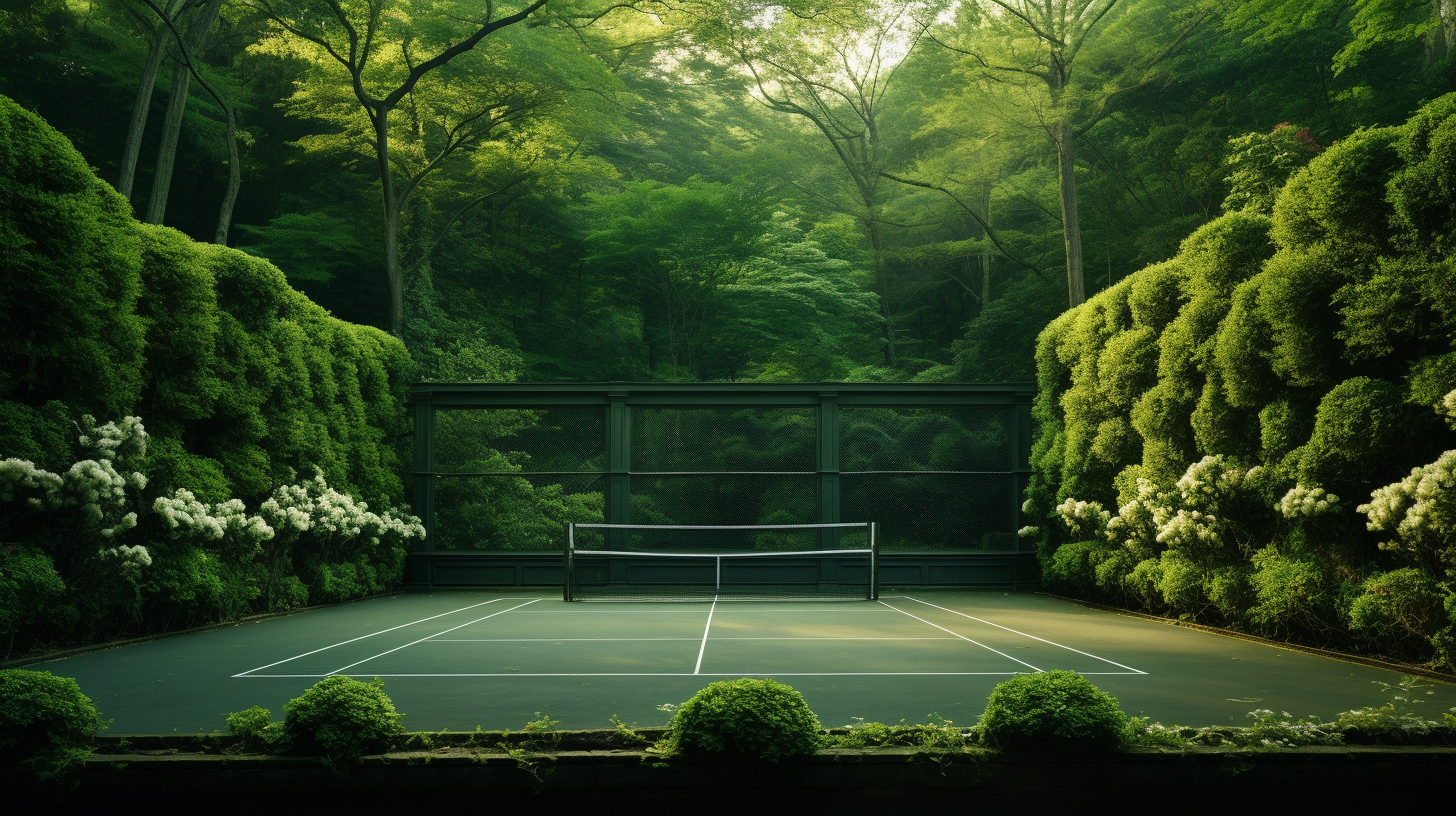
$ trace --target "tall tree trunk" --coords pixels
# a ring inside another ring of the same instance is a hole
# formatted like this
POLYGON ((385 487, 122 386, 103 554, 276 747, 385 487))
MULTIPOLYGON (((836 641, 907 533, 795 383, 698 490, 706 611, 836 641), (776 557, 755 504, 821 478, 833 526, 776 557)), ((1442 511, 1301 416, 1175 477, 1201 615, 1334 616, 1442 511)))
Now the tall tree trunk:
POLYGON ((389 304, 388 325, 390 334, 402 339, 404 330, 403 271, 399 254, 399 229, 401 202, 397 200, 393 184, 388 145, 388 110, 380 106, 370 112, 375 132, 375 148, 380 176, 385 228, 384 241, 386 267, 385 271, 389 304))
POLYGON ((877 209, 870 206, 870 218, 866 219, 865 224, 870 240, 876 292, 879 297, 879 310, 882 320, 882 334, 884 342, 883 360, 886 367, 892 367, 896 361, 894 329, 888 306, 888 275, 884 262, 880 225, 876 217, 877 209))
POLYGON ((1074 308, 1085 301, 1082 250, 1077 202, 1074 163, 1074 132, 1070 122, 1058 111, 1059 119, 1052 125, 1053 137, 1057 153, 1059 188, 1065 247, 1069 306, 1074 308))
POLYGON ((981 300, 981 308, 983 312, 990 303, 991 291, 991 270, 992 256, 989 238, 992 225, 991 198, 992 186, 990 179, 982 182, 981 197, 981 206, 985 224, 982 235, 987 239, 983 244, 980 256, 980 263, 982 275, 981 300))
POLYGON ((226 133, 225 137, 229 151, 229 180, 227 190, 219 210, 219 214, 213 242, 223 247, 227 245, 231 219, 240 186, 240 155, 237 147, 235 115, 230 105, 224 104, 224 110, 227 118, 226 133))
MULTIPOLYGON (((175 166, 176 151, 190 83, 190 72, 186 63, 186 55, 179 53, 174 55, 174 64, 169 101, 165 119, 162 140, 154 172, 152 188, 145 222, 161 225, 164 221, 171 180, 175 166)), ((220 9, 221 0, 210 0, 207 4, 194 14, 185 36, 187 52, 196 55, 206 39, 208 32, 220 9)))
POLYGON ((1456 0, 1432 0, 1432 20, 1434 24, 1425 37, 1425 67, 1430 68, 1450 57, 1452 45, 1456 43, 1456 0))
POLYGON ((132 197, 136 167, 143 135, 149 112, 157 74, 165 44, 170 38, 170 33, 164 24, 159 23, 150 44, 148 55, 139 83, 126 139, 117 189, 119 193, 130 201, 132 197))

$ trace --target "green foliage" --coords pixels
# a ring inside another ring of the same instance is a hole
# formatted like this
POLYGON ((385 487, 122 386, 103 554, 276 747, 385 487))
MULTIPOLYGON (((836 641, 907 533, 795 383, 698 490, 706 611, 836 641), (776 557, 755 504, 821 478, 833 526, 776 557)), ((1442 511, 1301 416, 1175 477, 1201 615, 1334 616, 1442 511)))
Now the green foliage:
POLYGON ((820 724, 800 693, 789 686, 766 679, 744 679, 711 683, 696 693, 676 710, 659 749, 667 753, 699 753, 770 762, 813 753, 821 746, 820 724))
POLYGON ((860 748, 889 746, 914 747, 932 754, 941 754, 961 752, 977 744, 977 736, 975 732, 957 726, 951 721, 931 713, 929 723, 907 724, 903 721, 893 726, 878 722, 858 721, 848 726, 845 732, 832 734, 825 739, 825 747, 838 748, 860 748))
POLYGON ((0 780, 18 787, 37 782, 48 784, 69 784, 90 752, 93 739, 104 726, 91 700, 82 693, 75 680, 41 672, 15 669, 0 671, 0 780))
POLYGON ((1127 719, 1116 699, 1097 688, 1082 675, 1072 671, 1055 670, 1047 672, 1019 675, 998 684, 992 691, 978 726, 979 733, 987 744, 1001 749, 1026 751, 1107 750, 1121 746, 1127 719))
POLYGON ((7 99, 0 98, 0 262, 6 282, 0 304, 9 328, 0 350, 0 458, 58 473, 98 456, 75 445, 82 416, 145 416, 153 437, 150 456, 132 456, 128 501, 139 528, 114 545, 154 551, 156 569, 114 581, 110 571, 92 570, 97 543, 32 509, 4 514, 6 553, 1 581, 14 585, 0 603, 0 630, 11 640, 6 650, 95 640, 225 619, 259 609, 288 608, 308 598, 336 600, 376 593, 399 581, 403 566, 399 548, 282 548, 260 563, 254 550, 176 540, 149 511, 154 500, 183 488, 211 506, 234 499, 256 504, 303 473, 325 470, 340 490, 388 508, 404 500, 401 454, 408 419, 402 401, 409 361, 402 343, 375 329, 341 322, 291 288, 277 267, 236 250, 196 242, 172 229, 131 221, 128 205, 100 180, 60 134, 7 99), (53 604, 59 612, 40 622, 32 611, 40 603, 53 604))
POLYGON ((1251 133, 1230 139, 1225 164, 1231 175, 1226 179, 1230 188, 1222 206, 1225 211, 1250 210, 1267 214, 1272 212, 1276 195, 1293 172, 1305 164, 1322 149, 1314 140, 1308 129, 1282 123, 1269 134, 1251 133))
POLYGON ((0 547, 0 637, 7 637, 5 652, 7 656, 13 647, 17 633, 24 631, 33 637, 38 634, 50 635, 50 623, 57 618, 64 620, 68 611, 74 616, 74 609, 67 609, 62 602, 66 588, 65 583, 56 572, 52 560, 43 553, 12 545, 0 547))
POLYGON ((136 312, 141 291, 139 252, 126 201, 99 179, 65 137, 9 99, 0 96, 0 272, 6 284, 0 292, 0 312, 6 315, 6 340, 0 347, 0 398, 35 406, 57 399, 81 411, 118 415, 135 402, 142 384, 143 321, 136 312))
POLYGON ((1451 291, 1456 281, 1441 248, 1456 221, 1455 148, 1456 101, 1442 97, 1402 126, 1363 129, 1319 152, 1293 127, 1239 140, 1246 178, 1238 180, 1226 214, 1186 238, 1176 257, 1133 274, 1126 285, 1131 321, 1119 322, 1120 286, 1099 294, 1049 325, 1039 338, 1037 429, 1027 512, 1039 532, 1044 580, 1059 591, 1325 645, 1378 649, 1394 655, 1445 665, 1455 653, 1450 550, 1444 485, 1456 442, 1438 419, 1456 382, 1451 291), (1096 535, 1052 520, 1084 502, 1118 508, 1096 535), (1269 219, 1267 194, 1279 174, 1308 158, 1278 191, 1269 219))
POLYGON ((342 676, 331 676, 319 681, 298 697, 286 703, 282 735, 292 753, 319 756, 325 763, 335 767, 346 766, 365 754, 388 749, 404 731, 399 714, 390 699, 383 691, 383 682, 378 679, 368 683, 342 676))
POLYGON ((228 714, 225 719, 229 732, 239 738, 244 749, 253 752, 264 752, 281 742, 283 738, 282 724, 273 721, 271 711, 259 706, 254 706, 243 711, 228 714))

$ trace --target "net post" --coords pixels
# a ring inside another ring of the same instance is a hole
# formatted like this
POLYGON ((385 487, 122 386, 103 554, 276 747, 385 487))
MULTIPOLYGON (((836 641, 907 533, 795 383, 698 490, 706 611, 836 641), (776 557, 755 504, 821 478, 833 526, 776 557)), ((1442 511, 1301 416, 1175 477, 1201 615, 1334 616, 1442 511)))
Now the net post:
POLYGON ((879 597, 879 565, 878 522, 869 522, 869 530, 868 534, 870 554, 869 596, 867 600, 877 601, 879 597))
POLYGON ((572 600, 571 588, 573 568, 572 562, 574 530, 574 523, 568 521, 565 526, 563 558, 563 600, 568 602, 572 600))

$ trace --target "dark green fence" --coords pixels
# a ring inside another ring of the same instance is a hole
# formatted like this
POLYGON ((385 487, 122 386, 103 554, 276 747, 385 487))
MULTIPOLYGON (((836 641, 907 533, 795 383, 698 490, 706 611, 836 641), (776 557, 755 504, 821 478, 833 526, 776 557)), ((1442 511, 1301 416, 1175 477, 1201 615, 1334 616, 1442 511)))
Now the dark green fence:
POLYGON ((413 585, 559 584, 563 525, 568 521, 652 524, 774 524, 850 521, 880 522, 883 584, 1016 585, 1035 582, 1034 557, 1018 544, 1019 506, 1029 471, 1031 384, 790 384, 766 383, 609 384, 418 384, 410 389, 415 415, 415 508, 425 521, 429 537, 409 561, 413 585))

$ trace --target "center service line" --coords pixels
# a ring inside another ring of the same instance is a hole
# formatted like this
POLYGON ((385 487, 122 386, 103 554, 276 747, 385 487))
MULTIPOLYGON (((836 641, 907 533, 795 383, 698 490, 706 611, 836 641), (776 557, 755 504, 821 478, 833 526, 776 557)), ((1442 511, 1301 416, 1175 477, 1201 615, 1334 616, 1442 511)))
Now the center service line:
POLYGON ((386 651, 365 659, 350 664, 330 672, 326 676, 337 674, 345 670, 388 654, 455 630, 508 612, 536 602, 543 599, 539 598, 527 602, 457 626, 386 651))
POLYGON ((712 619, 716 606, 716 598, 710 608, 710 613, 707 620, 697 660, 693 674, 695 675, 699 674, 705 650, 712 619))

